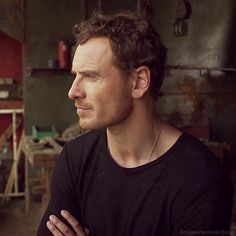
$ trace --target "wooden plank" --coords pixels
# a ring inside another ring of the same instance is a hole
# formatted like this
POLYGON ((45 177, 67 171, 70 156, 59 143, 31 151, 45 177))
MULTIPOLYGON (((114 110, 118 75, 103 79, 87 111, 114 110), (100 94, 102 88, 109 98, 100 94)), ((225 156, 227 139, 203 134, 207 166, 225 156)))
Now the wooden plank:
POLYGON ((15 155, 13 164, 9 175, 6 187, 4 193, 5 197, 4 200, 6 199, 8 200, 7 196, 8 198, 12 192, 13 186, 14 184, 15 190, 14 188, 16 196, 17 196, 18 190, 18 180, 17 169, 19 160, 23 150, 23 142, 24 136, 24 132, 23 130, 21 137, 18 147, 16 151, 16 155, 15 155))
MULTIPOLYGON (((23 192, 20 192, 16 193, 8 193, 7 196, 10 197, 18 197, 25 196, 25 193, 23 192)), ((6 197, 6 194, 4 193, 0 193, 0 197, 6 198, 4 197, 6 197)))
POLYGON ((23 113, 23 109, 0 109, 0 114, 6 114, 19 113, 23 113))
MULTIPOLYGON (((3 148, 3 146, 6 140, 10 139, 11 135, 12 137, 13 131, 13 127, 11 123, 2 134, 0 137, 0 150, 4 149, 3 148)), ((22 118, 21 117, 17 117, 16 120, 16 130, 19 127, 22 122, 22 118)))

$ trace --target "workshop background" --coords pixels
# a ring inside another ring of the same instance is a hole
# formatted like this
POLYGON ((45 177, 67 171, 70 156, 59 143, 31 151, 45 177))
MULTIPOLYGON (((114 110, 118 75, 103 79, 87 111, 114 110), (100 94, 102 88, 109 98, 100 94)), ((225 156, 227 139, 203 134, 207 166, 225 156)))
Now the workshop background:
MULTIPOLYGON (((73 102, 68 99, 67 92, 74 78, 70 73, 70 65, 75 43, 72 32, 74 24, 88 18, 94 10, 107 13, 121 9, 134 11, 145 16, 151 20, 157 29, 168 49, 168 65, 166 69, 166 77, 162 91, 164 95, 157 101, 157 108, 163 118, 201 139, 214 152, 230 175, 234 186, 236 177, 236 46, 236 0, 128 0, 124 1, 92 0, 0 0, 0 193, 0 236, 34 235, 48 196, 47 187, 55 158, 52 154, 50 161, 46 163, 41 160, 32 164, 26 156, 30 153, 24 147, 26 138, 42 139, 40 149, 45 143, 45 137, 51 137, 49 144, 55 147, 51 142, 55 138, 61 138, 66 133, 81 132, 78 130, 74 131, 73 126, 77 121, 73 102)), ((236 210, 233 210, 231 236, 236 232, 236 210)))

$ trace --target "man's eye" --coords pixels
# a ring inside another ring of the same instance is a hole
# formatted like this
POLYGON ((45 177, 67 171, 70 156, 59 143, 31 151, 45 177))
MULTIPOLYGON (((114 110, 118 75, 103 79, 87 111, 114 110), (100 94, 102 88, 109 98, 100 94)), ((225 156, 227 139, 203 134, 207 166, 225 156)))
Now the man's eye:
POLYGON ((99 77, 97 75, 93 74, 90 74, 86 75, 86 78, 90 80, 95 80, 99 77))
POLYGON ((97 76, 92 74, 87 76, 91 78, 96 78, 97 76))

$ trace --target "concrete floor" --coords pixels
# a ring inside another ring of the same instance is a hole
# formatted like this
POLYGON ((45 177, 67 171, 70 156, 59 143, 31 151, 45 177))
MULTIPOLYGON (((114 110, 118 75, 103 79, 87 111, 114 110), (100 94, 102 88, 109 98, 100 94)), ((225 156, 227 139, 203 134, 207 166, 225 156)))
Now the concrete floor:
POLYGON ((19 198, 15 198, 7 202, 3 203, 0 204, 0 236, 32 236, 36 235, 37 226, 38 226, 40 220, 41 204, 41 203, 33 201, 31 201, 30 210, 27 216, 25 215, 24 206, 24 199, 19 198))

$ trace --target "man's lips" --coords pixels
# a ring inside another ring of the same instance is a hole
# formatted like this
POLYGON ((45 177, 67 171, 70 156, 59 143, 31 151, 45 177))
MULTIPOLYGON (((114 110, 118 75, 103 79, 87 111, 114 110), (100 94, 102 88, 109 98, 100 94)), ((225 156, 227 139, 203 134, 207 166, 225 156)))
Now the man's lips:
POLYGON ((88 106, 80 105, 76 105, 75 106, 77 109, 86 110, 92 109, 88 106))
POLYGON ((91 108, 85 107, 76 107, 77 109, 84 110, 89 110, 91 108))
POLYGON ((91 107, 83 105, 75 105, 76 109, 77 109, 77 113, 78 115, 82 115, 85 114, 91 110, 91 107))

